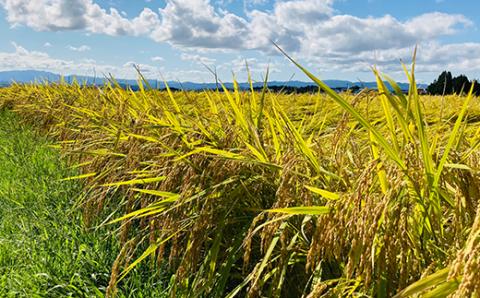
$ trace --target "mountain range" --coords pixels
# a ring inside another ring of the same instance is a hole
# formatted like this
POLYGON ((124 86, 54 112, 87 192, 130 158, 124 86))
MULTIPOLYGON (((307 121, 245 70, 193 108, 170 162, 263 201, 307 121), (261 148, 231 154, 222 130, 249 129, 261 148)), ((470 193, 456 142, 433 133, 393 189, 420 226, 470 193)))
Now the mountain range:
MULTIPOLYGON (((0 86, 7 86, 13 82, 23 83, 44 82, 58 82, 62 79, 61 75, 50 72, 33 70, 16 70, 12 71, 0 71, 0 86)), ((330 87, 336 89, 348 89, 354 87, 376 89, 376 82, 354 82, 346 80, 323 80, 330 87)), ((168 81, 167 84, 171 88, 186 90, 196 90, 213 89, 217 88, 217 83, 202 83, 188 82, 168 81)), ((67 82, 72 82, 76 79, 79 83, 90 85, 102 85, 108 80, 105 78, 96 78, 88 76, 72 75, 63 76, 63 80, 67 82)), ((267 83, 269 87, 283 87, 302 88, 316 86, 313 82, 293 81, 271 81, 267 83)), ((138 81, 129 79, 117 79, 118 83, 123 86, 129 86, 134 89, 138 88, 138 81)), ((164 82, 155 80, 148 80, 148 82, 153 88, 164 89, 165 85, 164 82)), ((398 83, 402 90, 408 90, 409 83, 398 83)), ((239 83, 240 89, 246 89, 250 88, 249 83, 239 83)), ((253 83, 254 88, 260 88, 264 85, 262 81, 253 83)), ((233 89, 233 83, 225 83, 226 88, 233 89)), ((427 88, 426 84, 418 84, 418 88, 427 88)))

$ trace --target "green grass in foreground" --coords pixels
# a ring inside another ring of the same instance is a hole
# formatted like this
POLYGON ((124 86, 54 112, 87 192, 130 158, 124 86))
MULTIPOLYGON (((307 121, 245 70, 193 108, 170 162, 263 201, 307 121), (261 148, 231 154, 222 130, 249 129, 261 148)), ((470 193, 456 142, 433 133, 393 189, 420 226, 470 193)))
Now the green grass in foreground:
MULTIPOLYGON (((48 146, 48 140, 34 134, 31 129, 20 124, 12 112, 0 110, 0 297, 103 297, 110 277, 111 266, 118 252, 118 244, 102 229, 95 231, 86 231, 82 224, 81 212, 73 207, 81 188, 77 181, 61 181, 62 178, 74 175, 60 160, 59 154, 48 146)), ((142 275, 136 272, 121 285, 118 293, 120 297, 158 297, 162 295, 161 287, 156 285, 154 280, 142 279, 142 275)))

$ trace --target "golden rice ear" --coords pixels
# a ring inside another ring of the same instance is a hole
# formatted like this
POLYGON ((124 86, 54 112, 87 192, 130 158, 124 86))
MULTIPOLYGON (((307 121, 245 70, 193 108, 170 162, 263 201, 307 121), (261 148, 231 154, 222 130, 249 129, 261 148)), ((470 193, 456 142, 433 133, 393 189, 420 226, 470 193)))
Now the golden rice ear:
POLYGON ((377 90, 364 90, 358 94, 336 92, 279 48, 320 90, 311 94, 289 94, 268 89, 268 68, 260 91, 256 91, 248 70, 248 89, 244 91, 234 77, 232 86, 218 80, 217 89, 199 92, 175 91, 166 84, 163 91, 153 90, 139 70, 139 90, 125 89, 112 77, 100 88, 88 88, 77 83, 14 85, 0 90, 0 105, 11 109, 57 142, 51 146, 60 150, 75 172, 61 182, 83 184, 84 191, 76 203, 83 209, 86 222, 94 226, 117 228, 121 250, 112 268, 108 294, 119 293, 131 277, 160 275, 173 278, 163 284, 170 295, 180 297, 249 297, 368 296, 470 294, 477 290, 477 250, 479 193, 480 129, 476 122, 480 107, 471 90, 467 96, 438 97, 419 95, 415 80, 415 60, 410 69, 403 65, 409 85, 408 94, 404 94, 398 83, 373 67, 377 90))

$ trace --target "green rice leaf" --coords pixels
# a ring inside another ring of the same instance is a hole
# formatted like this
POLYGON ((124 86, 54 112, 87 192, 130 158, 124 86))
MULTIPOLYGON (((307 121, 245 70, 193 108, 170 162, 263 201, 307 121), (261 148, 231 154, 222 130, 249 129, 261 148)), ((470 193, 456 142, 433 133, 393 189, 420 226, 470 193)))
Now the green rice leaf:
POLYGON ((318 194, 327 199, 332 200, 337 200, 341 197, 338 194, 322 189, 311 186, 305 186, 306 188, 314 193, 318 194))
POLYGON ((101 186, 108 187, 116 186, 133 185, 138 185, 152 183, 159 182, 164 180, 167 178, 164 176, 160 176, 158 177, 149 178, 137 179, 129 180, 125 181, 121 181, 117 182, 109 183, 101 185, 101 186))
POLYGON ((330 213, 330 208, 326 206, 300 206, 300 207, 278 208, 265 210, 265 212, 272 213, 284 213, 292 215, 322 215, 330 213))

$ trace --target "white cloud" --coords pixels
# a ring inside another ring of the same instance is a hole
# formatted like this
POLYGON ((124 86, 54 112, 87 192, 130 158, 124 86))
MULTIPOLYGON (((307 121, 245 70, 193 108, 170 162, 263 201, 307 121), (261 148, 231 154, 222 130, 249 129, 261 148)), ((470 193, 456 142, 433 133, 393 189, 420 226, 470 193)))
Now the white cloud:
POLYGON ((277 4, 272 14, 259 11, 254 11, 250 14, 251 20, 250 24, 251 28, 250 32, 255 32, 249 39, 249 46, 254 48, 271 47, 268 39, 276 41, 289 52, 297 52, 306 57, 331 52, 347 52, 356 53, 364 51, 412 46, 419 42, 426 41, 442 36, 452 34, 460 27, 471 25, 470 21, 465 16, 439 13, 432 13, 421 15, 406 22, 402 22, 391 16, 361 18, 349 15, 333 15, 326 5, 323 10, 324 14, 309 15, 307 2, 311 5, 310 9, 314 10, 314 1, 290 1, 277 4))
POLYGON ((52 44, 49 42, 45 42, 43 46, 49 48, 47 47, 52 47, 52 44))
POLYGON ((261 61, 257 58, 249 58, 241 56, 237 56, 236 58, 231 61, 226 62, 221 64, 218 68, 219 70, 232 71, 236 75, 240 74, 244 74, 248 71, 253 77, 257 79, 262 80, 268 69, 270 74, 275 73, 281 72, 281 64, 277 61, 273 61, 267 62, 261 61))
POLYGON ((73 45, 68 45, 66 48, 72 51, 83 52, 90 51, 91 49, 90 47, 86 45, 82 45, 78 47, 72 46, 73 45))
POLYGON ((83 30, 93 33, 98 33, 110 35, 139 35, 146 34, 154 27, 158 24, 158 15, 146 7, 136 18, 130 20, 125 18, 115 8, 111 8, 107 11, 91 0, 38 0, 34 1, 26 0, 0 0, 0 3, 7 12, 7 21, 14 26, 25 25, 39 31, 83 30))
MULTIPOLYGON (((309 59, 310 63, 310 67, 321 67, 321 71, 351 72, 370 72, 371 65, 376 65, 381 71, 401 79, 405 80, 400 60, 408 64, 412 58, 414 48, 410 47, 404 47, 402 48, 388 49, 378 50, 374 52, 365 51, 356 55, 344 54, 339 54, 335 56, 319 56, 309 59)), ((444 44, 433 42, 424 42, 419 44, 416 60, 416 70, 417 74, 428 73, 435 75, 446 69, 459 73, 472 73, 480 71, 480 43, 466 43, 444 44)))
POLYGON ((242 39, 248 32, 248 22, 244 19, 226 11, 217 12, 208 0, 168 0, 165 8, 159 10, 161 22, 151 36, 155 40, 161 42, 168 42, 172 44, 190 47, 211 48, 242 48, 243 43, 242 39))
POLYGON ((268 0, 244 0, 244 2, 247 6, 251 5, 254 6, 267 4, 270 1, 268 0))
POLYGON ((422 39, 426 39, 433 38, 443 35, 450 35, 456 33, 460 26, 472 26, 473 22, 464 16, 459 14, 449 14, 437 12, 427 13, 413 18, 405 23, 405 27, 407 32, 411 33, 412 35, 421 36, 422 39))
POLYGON ((182 53, 180 56, 181 60, 186 61, 191 61, 200 64, 207 65, 211 65, 215 63, 216 61, 216 59, 205 57, 199 55, 186 53, 182 53))
POLYGON ((14 26, 25 25, 37 30, 83 30, 87 32, 114 35, 148 36, 158 42, 167 42, 173 45, 186 48, 213 49, 254 49, 272 52, 273 48, 271 41, 275 41, 287 51, 300 54, 306 57, 331 52, 357 52, 411 46, 419 42, 430 41, 440 36, 453 34, 460 28, 472 25, 472 22, 462 15, 435 12, 424 14, 403 22, 391 16, 361 18, 350 15, 336 14, 332 6, 334 0, 278 0, 271 11, 253 10, 244 18, 222 9, 215 9, 210 0, 166 0, 166 6, 155 12, 145 7, 137 17, 128 19, 114 8, 106 10, 91 0, 0 0, 1 4, 7 12, 7 20, 14 26))
POLYGON ((1 3, 7 13, 7 21, 14 25, 23 24, 37 30, 52 30, 75 29, 83 29, 87 23, 83 17, 87 8, 85 1, 67 0, 37 1, 11 0, 2 0, 1 3))
POLYGON ((160 16, 159 27, 150 34, 154 40, 168 43, 181 48, 216 49, 254 49, 266 52, 276 52, 271 42, 274 41, 287 51, 301 57, 327 56, 332 57, 342 53, 356 54, 368 51, 412 47, 416 44, 433 40, 441 36, 453 34, 458 30, 472 24, 466 17, 457 14, 433 13, 424 14, 403 22, 390 15, 362 18, 349 15, 336 14, 332 6, 334 0, 302 0, 276 1, 272 11, 252 10, 245 19, 223 10, 216 10, 208 0, 168 0, 165 8, 159 10, 160 16))
MULTIPOLYGON (((163 77, 168 80, 195 81, 211 81, 209 71, 200 69, 176 69, 167 71, 161 67, 129 61, 120 66, 116 66, 103 63, 90 59, 67 60, 54 58, 43 52, 28 50, 13 42, 14 52, 0 52, 0 71, 7 70, 22 70, 33 69, 50 71, 61 74, 94 75, 94 69, 99 76, 111 74, 118 78, 134 78, 138 75, 133 65, 138 65, 145 77, 154 79, 163 77)), ((435 76, 446 68, 457 73, 473 74, 480 72, 480 43, 462 43, 443 45, 437 42, 420 44, 417 59, 417 74, 428 73, 435 76)), ((319 64, 324 71, 349 72, 360 72, 369 71, 369 67, 372 63, 376 63, 380 70, 388 73, 401 80, 405 79, 400 69, 399 58, 408 61, 412 54, 412 48, 378 50, 375 54, 364 52, 356 56, 345 54, 318 57, 310 60, 312 71, 316 71, 319 64)), ((271 73, 277 73, 284 70, 284 64, 277 60, 267 63, 263 59, 238 56, 232 61, 221 63, 217 68, 220 73, 227 74, 232 71, 240 75, 245 75, 247 61, 251 72, 255 79, 261 80, 269 65, 271 73)), ((230 76, 226 75, 225 79, 229 80, 230 76)), ((194 59, 193 55, 187 57, 194 59)))
MULTIPOLYGON (((117 66, 101 63, 91 59, 82 59, 74 60, 56 59, 43 52, 28 50, 12 41, 14 52, 0 52, 0 71, 11 70, 28 70, 32 69, 50 71, 60 74, 67 75, 72 74, 93 76, 94 70, 100 75, 107 75, 111 73, 118 78, 135 78, 137 73, 133 66, 134 62, 128 62, 121 66, 117 66)), ((144 64, 139 64, 141 70, 147 78, 153 78, 158 77, 158 68, 144 64)))
POLYGON ((127 69, 129 68, 135 71, 136 74, 137 70, 138 69, 144 76, 148 77, 152 77, 158 76, 159 72, 158 74, 159 69, 157 67, 146 64, 139 63, 132 61, 127 61, 122 67, 127 69))
MULTIPOLYGON (((399 59, 409 58, 416 43, 420 46, 419 62, 430 63, 429 69, 450 65, 460 68, 465 66, 466 56, 472 61, 477 61, 477 44, 442 44, 438 42, 440 37, 455 34, 460 30, 470 27, 474 24, 463 15, 434 12, 424 14, 402 21, 390 15, 378 17, 358 17, 338 12, 333 7, 334 0, 277 0, 270 11, 253 9, 243 17, 221 8, 215 8, 211 0, 166 0, 165 6, 155 11, 145 7, 137 17, 129 18, 114 8, 104 9, 92 0, 0 0, 0 4, 5 9, 8 22, 14 26, 24 25, 41 31, 80 30, 91 33, 114 35, 146 36, 158 42, 165 42, 182 50, 195 49, 195 54, 182 52, 180 59, 200 64, 214 65, 215 60, 198 54, 206 51, 231 50, 257 50, 267 54, 278 53, 272 45, 272 40, 294 56, 314 65, 321 65, 323 69, 341 69, 349 71, 368 71, 371 64, 375 63, 387 70, 399 65, 399 59), (428 52, 423 53, 422 48, 428 48, 428 52)), ((248 0, 249 5, 262 5, 264 0, 248 0)), ((152 61, 159 62, 161 57, 153 57, 152 61)), ((237 64, 233 69, 241 69, 237 64)), ((216 0, 222 2, 230 0, 216 0)))
POLYGON ((163 62, 165 59, 163 57, 157 56, 153 56, 155 57, 151 57, 151 61, 158 62, 163 62))

